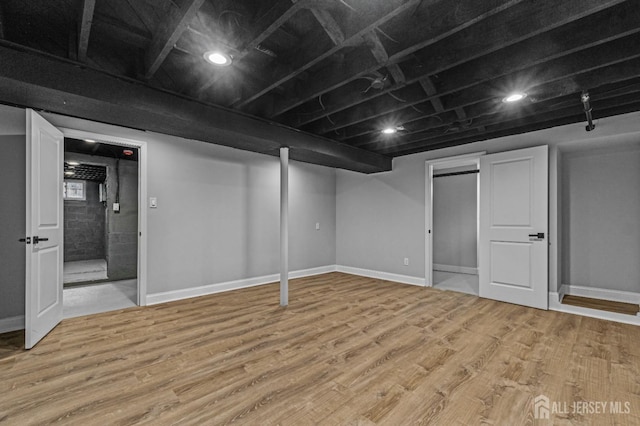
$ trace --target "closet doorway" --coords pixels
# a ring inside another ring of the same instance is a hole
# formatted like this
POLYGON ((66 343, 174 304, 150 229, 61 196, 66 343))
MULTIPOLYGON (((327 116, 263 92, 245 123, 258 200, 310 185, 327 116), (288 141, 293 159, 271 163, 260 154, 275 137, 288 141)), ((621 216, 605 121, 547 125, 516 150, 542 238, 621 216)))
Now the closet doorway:
POLYGON ((472 154, 427 161, 426 166, 426 263, 426 286, 479 295, 478 258, 479 200, 479 178, 480 156, 485 153, 474 153, 472 154))

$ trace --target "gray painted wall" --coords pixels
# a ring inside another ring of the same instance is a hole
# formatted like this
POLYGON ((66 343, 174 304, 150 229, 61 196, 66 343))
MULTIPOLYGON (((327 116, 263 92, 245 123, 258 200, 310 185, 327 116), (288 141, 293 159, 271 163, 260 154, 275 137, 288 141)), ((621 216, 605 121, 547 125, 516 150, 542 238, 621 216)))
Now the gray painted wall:
POLYGON ((563 283, 567 284, 616 290, 640 292, 640 140, 633 145, 621 147, 612 146, 606 149, 594 149, 564 153, 562 162, 564 199, 562 205, 564 229, 563 237, 565 262, 563 270, 563 283))
MULTIPOLYGON (((434 178, 433 186, 433 264, 477 268, 477 174, 467 174, 434 178)), ((438 170, 435 174, 448 173, 449 169, 438 170)), ((455 169, 456 172, 464 169, 455 169)))
MULTIPOLYGON (((158 293, 277 273, 279 269, 279 159, 272 157, 205 143, 50 114, 42 114, 58 127, 72 128, 148 142, 148 191, 150 197, 158 197, 158 209, 148 209, 148 294, 158 293)), ((336 209, 335 204, 336 177, 334 169, 302 163, 292 162, 290 172, 290 263, 291 271, 335 264, 336 209), (320 230, 315 229, 315 223, 320 223, 320 230)), ((5 294, 4 280, 1 318, 24 314, 24 247, 20 245, 22 265, 15 270, 18 275, 10 280, 19 294, 5 294)), ((6 122, 24 130, 24 111, 0 105, 0 123, 6 122)), ((10 162, 15 165, 14 176, 24 176, 25 152, 19 144, 12 144, 10 162)), ((2 196, 24 206, 24 183, 17 187, 11 186, 2 196)), ((3 228, 24 229, 24 211, 6 218, 3 228)), ((3 235, 0 245, 3 251, 11 245, 3 235)), ((3 256, 2 267, 6 264, 3 256)))
POLYGON ((99 182, 85 181, 85 188, 86 200, 64 200, 64 262, 97 259, 105 259, 106 251, 105 224, 106 220, 105 207, 99 200, 99 182))
MULTIPOLYGON (((279 160, 273 157, 250 153, 219 146, 153 134, 149 147, 149 197, 157 197, 158 209, 149 209, 149 294, 277 273, 279 269, 279 160)), ((290 270, 297 270, 335 264, 335 171, 324 167, 292 162, 290 172, 290 270), (315 230, 315 222, 321 223, 320 231, 315 230)))
POLYGON ((372 175, 364 175, 338 169, 336 190, 337 242, 336 258, 339 265, 366 269, 410 276, 424 278, 425 248, 425 164, 423 160, 415 160, 413 156, 394 160, 394 171, 372 175), (403 262, 404 257, 409 258, 409 265, 404 267, 403 262))
MULTIPOLYGON (((25 298, 24 284, 25 280, 25 245, 17 240, 24 237, 26 208, 25 189, 25 135, 0 135, 0 280, 0 319, 24 314, 25 298)), ((24 132, 24 115, 22 119, 24 132)), ((0 128, 0 132, 5 129, 0 128)))
MULTIPOLYGON (((289 180, 289 214, 292 219, 290 223, 290 234, 295 237, 290 239, 290 270, 298 270, 336 264, 336 198, 335 194, 336 182, 335 170, 320 166, 295 162, 291 162, 289 180), (316 224, 320 224, 320 229, 316 229, 316 224)), ((279 179, 277 184, 279 192, 279 179)))

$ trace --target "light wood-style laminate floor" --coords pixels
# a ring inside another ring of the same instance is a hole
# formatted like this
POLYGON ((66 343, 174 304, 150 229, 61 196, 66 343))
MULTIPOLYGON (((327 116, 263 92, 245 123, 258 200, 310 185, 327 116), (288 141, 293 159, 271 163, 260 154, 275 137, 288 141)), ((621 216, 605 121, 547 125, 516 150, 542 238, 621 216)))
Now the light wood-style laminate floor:
POLYGON ((640 327, 502 303, 460 293, 418 287, 336 273, 290 281, 290 306, 284 310, 278 306, 278 288, 275 284, 169 303, 65 320, 32 351, 22 351, 22 333, 11 333, 0 338, 0 423, 11 425, 48 424, 106 425, 116 424, 253 425, 401 425, 424 424, 449 425, 493 424, 498 425, 547 424, 640 425, 640 327), (585 401, 629 402, 629 414, 573 412, 573 403, 585 401), (551 415, 551 421, 534 420, 532 402, 539 393, 569 409, 551 415))

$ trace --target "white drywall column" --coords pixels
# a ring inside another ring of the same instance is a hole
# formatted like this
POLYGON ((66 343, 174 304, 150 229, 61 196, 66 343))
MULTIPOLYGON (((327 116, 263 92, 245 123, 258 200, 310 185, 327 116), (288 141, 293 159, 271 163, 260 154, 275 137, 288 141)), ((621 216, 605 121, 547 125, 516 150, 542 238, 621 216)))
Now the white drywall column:
POLYGON ((281 191, 280 198, 280 306, 288 306, 288 179, 289 157, 289 147, 284 147, 280 149, 280 168, 281 174, 280 187, 281 191))

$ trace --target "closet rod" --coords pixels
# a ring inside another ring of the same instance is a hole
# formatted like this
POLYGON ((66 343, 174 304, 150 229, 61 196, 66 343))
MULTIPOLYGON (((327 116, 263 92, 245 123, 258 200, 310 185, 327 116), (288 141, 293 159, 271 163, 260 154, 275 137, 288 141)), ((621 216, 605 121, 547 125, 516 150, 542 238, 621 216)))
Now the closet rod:
POLYGON ((442 173, 444 174, 433 175, 433 178, 437 178, 444 177, 460 175, 471 174, 475 174, 479 173, 479 170, 475 169, 475 170, 462 171, 458 172, 442 173))

